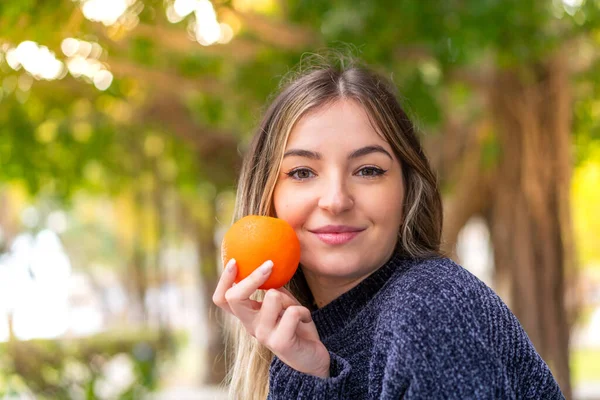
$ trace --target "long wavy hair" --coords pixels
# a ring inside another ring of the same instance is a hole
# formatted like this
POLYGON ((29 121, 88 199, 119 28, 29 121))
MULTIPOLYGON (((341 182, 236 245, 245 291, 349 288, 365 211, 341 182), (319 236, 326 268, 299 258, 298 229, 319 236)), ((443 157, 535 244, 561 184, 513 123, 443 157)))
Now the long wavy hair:
MULTIPOLYGON (((397 100, 394 87, 391 83, 370 69, 361 65, 354 59, 336 58, 333 62, 330 58, 317 56, 317 61, 285 78, 278 93, 267 109, 245 157, 238 183, 234 220, 250 215, 261 215, 274 216, 273 194, 287 141, 294 124, 308 112, 342 99, 352 100, 363 107, 376 131, 388 141, 401 163, 405 187, 405 198, 403 204, 403 222, 399 228, 396 252, 404 256, 415 258, 439 257, 442 226, 442 204, 436 178, 422 149, 413 125, 397 100)), ((226 356, 229 368, 226 380, 230 399, 265 399, 268 393, 269 366, 274 354, 248 334, 236 318, 228 316, 226 320, 226 356)), ((301 272, 293 277, 287 287, 303 305, 311 308, 312 295, 301 272)), ((259 291, 252 298, 262 300, 265 292, 259 291)))

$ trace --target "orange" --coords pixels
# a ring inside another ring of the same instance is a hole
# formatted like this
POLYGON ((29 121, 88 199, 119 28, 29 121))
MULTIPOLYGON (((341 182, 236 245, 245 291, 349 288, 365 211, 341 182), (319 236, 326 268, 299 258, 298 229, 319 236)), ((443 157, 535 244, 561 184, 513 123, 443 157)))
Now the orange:
POLYGON ((300 243, 292 227, 285 220, 265 216, 249 215, 235 222, 225 234, 222 242, 221 253, 224 267, 232 257, 236 260, 238 274, 234 282, 238 283, 249 275, 267 260, 272 260, 274 264, 272 272, 267 280, 259 289, 267 290, 273 288, 279 288, 286 284, 292 278, 298 267, 300 259, 300 243))

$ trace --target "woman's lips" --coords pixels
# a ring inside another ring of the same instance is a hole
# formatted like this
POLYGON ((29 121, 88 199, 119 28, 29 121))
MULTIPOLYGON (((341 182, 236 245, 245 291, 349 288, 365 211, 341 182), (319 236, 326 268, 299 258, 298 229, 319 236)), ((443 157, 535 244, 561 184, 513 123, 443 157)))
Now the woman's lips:
POLYGON ((325 233, 313 232, 320 240, 327 244, 332 245, 339 245, 344 244, 350 241, 355 237, 363 231, 353 231, 351 232, 329 232, 325 233))

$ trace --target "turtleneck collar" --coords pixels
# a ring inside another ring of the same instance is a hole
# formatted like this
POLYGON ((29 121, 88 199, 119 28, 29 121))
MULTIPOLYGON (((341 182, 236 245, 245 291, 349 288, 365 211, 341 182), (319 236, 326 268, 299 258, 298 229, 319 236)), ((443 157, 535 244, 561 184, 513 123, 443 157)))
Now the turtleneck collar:
POLYGON ((350 320, 359 313, 362 308, 372 299, 392 276, 398 271, 403 270, 409 267, 411 260, 398 255, 393 255, 387 262, 374 272, 363 280, 356 286, 341 295, 323 307, 312 312, 312 316, 320 336, 321 340, 343 329, 350 320))

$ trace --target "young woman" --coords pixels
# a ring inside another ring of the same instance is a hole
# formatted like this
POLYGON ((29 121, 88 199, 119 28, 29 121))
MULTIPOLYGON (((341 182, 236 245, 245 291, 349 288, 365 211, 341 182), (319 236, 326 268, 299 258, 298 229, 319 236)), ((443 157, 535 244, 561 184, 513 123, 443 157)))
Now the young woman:
POLYGON ((353 65, 339 67, 334 64, 311 69, 285 86, 266 112, 244 164, 239 183, 236 218, 251 214, 277 216, 293 226, 301 243, 300 269, 286 288, 256 291, 267 278, 274 264, 268 260, 250 276, 234 286, 236 267, 234 259, 226 266, 213 297, 214 303, 231 315, 236 324, 231 336, 234 356, 229 383, 230 397, 234 399, 497 399, 511 398, 556 399, 564 398, 546 363, 540 357, 514 315, 491 289, 466 270, 439 254, 443 209, 435 179, 409 119, 400 106, 389 83, 367 69, 353 65))

